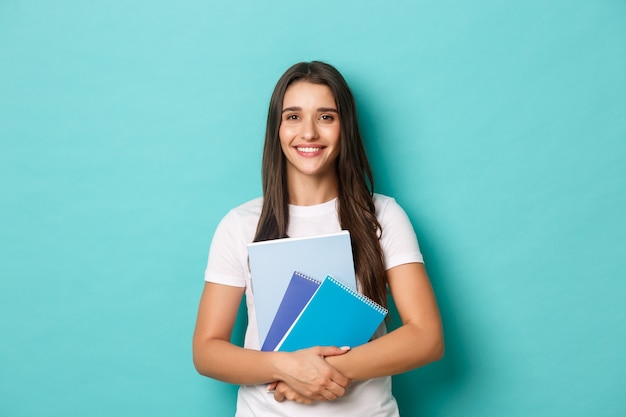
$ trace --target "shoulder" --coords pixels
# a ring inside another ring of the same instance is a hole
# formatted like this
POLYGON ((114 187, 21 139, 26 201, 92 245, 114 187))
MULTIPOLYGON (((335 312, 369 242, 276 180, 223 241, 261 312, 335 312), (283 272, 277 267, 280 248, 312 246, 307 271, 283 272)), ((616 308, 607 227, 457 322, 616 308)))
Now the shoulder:
POLYGON ((396 203, 394 198, 389 196, 384 195, 382 194, 374 193, 373 196, 373 200, 376 207, 376 208, 381 207, 383 207, 390 203, 396 203))
POLYGON ((205 281, 241 287, 246 287, 247 265, 247 244, 253 241, 262 204, 262 199, 254 199, 229 210, 219 223, 213 235, 209 252, 207 267, 205 271, 205 281))
POLYGON ((239 219, 244 218, 254 217, 258 218, 260 215, 262 209, 263 199, 262 197, 257 197, 231 209, 225 217, 234 217, 239 219))
POLYGON ((373 196, 373 200, 377 217, 379 222, 389 216, 393 217, 400 213, 404 214, 404 210, 402 208, 393 197, 375 193, 373 196))
POLYGON ((375 214, 383 230, 393 228, 397 228, 401 229, 410 225, 410 221, 406 212, 395 199, 392 197, 380 194, 374 194, 373 198, 375 209, 375 214))
POLYGON ((376 216, 380 224, 382 231, 380 243, 383 250, 386 270, 401 264, 415 262, 423 262, 423 258, 419 246, 415 232, 411 222, 405 210, 398 204, 394 198, 378 194, 373 196, 376 212, 376 216))
POLYGON ((225 216, 221 220, 218 226, 218 230, 223 230, 231 235, 241 235, 245 240, 253 239, 262 208, 263 201, 263 197, 257 197, 229 210, 225 216))

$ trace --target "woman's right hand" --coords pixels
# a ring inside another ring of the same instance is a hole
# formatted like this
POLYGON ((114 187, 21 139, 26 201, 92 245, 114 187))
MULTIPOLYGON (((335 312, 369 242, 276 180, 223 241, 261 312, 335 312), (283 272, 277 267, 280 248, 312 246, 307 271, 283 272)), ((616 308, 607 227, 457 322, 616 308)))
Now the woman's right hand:
MULTIPOLYGON (((281 360, 276 362, 281 376, 280 381, 284 382, 281 386, 281 390, 274 393, 277 401, 291 399, 287 394, 291 388, 294 392, 293 397, 303 397, 311 401, 332 401, 344 395, 350 380, 325 361, 324 357, 342 355, 349 351, 349 348, 327 347, 313 347, 281 355, 281 360)), ((275 388, 279 384, 274 385, 270 384, 270 388, 275 388)))

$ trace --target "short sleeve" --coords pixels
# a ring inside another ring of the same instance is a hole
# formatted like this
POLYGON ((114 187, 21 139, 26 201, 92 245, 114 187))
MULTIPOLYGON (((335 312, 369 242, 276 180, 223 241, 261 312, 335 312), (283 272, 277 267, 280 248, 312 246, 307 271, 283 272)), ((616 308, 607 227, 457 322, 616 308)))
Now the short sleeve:
POLYGON ((253 240, 257 220, 240 209, 234 209, 229 212, 220 222, 215 230, 209 252, 209 257, 204 275, 204 281, 239 287, 245 287, 248 274, 247 249, 247 244, 253 240))
POLYGON ((382 228, 381 245, 384 255, 385 269, 390 269, 403 264, 416 262, 423 263, 423 258, 414 229, 405 211, 393 198, 381 196, 375 199, 377 217, 382 228))

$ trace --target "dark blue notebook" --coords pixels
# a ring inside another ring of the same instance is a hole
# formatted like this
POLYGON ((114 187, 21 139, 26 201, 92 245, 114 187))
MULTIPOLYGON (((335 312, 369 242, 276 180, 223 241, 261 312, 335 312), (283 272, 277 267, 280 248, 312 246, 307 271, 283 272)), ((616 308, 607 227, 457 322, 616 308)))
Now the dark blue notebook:
POLYGON ((368 342, 384 319, 387 314, 387 309, 329 276, 323 281, 313 296, 293 324, 275 350, 282 351, 292 351, 317 346, 355 347, 368 342))
POLYGON ((320 284, 320 282, 297 271, 293 274, 284 296, 278 309, 261 350, 264 351, 273 351, 314 294, 320 284))

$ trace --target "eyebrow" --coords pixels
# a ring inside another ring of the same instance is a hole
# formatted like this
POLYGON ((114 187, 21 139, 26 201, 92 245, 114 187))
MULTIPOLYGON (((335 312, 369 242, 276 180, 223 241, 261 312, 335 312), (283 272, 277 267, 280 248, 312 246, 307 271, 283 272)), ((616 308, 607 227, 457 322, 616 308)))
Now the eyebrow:
MULTIPOLYGON (((322 107, 317 109, 318 112, 331 112, 338 113, 338 110, 334 108, 326 107, 322 107)), ((283 113, 291 111, 302 111, 301 107, 294 106, 292 107, 288 107, 283 109, 282 112, 283 113)))

